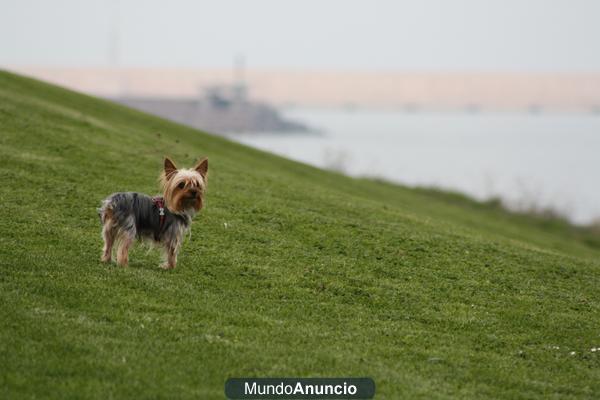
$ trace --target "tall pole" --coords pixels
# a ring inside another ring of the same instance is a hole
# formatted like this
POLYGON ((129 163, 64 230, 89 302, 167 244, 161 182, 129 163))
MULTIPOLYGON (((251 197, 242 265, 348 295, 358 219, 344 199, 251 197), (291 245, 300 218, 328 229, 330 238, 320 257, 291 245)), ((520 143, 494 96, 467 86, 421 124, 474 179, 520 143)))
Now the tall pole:
POLYGON ((234 85, 240 87, 245 85, 244 79, 245 59, 244 54, 237 54, 234 59, 234 66, 233 75, 234 85))
POLYGON ((233 94, 236 102, 244 102, 247 96, 246 89, 245 79, 244 75, 245 63, 245 57, 241 54, 237 54, 234 59, 233 74, 233 94))
POLYGON ((110 14, 110 24, 108 50, 108 64, 110 68, 112 68, 117 75, 117 91, 116 96, 121 97, 126 96, 127 82, 127 77, 124 71, 119 69, 120 61, 120 31, 119 27, 120 7, 120 0, 109 0, 110 14))
POLYGON ((110 0, 110 29, 109 34, 108 65, 114 68, 118 67, 119 61, 119 43, 120 39, 119 30, 119 0, 110 0))

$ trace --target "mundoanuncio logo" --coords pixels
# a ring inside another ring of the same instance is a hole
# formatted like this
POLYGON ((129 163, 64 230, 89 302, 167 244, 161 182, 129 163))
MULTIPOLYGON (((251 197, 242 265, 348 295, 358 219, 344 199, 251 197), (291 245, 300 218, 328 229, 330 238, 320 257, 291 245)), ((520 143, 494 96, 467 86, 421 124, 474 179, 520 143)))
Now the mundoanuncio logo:
POLYGON ((369 399, 373 397, 375 392, 375 384, 371 378, 252 378, 230 378, 225 385, 225 393, 228 399, 369 399))

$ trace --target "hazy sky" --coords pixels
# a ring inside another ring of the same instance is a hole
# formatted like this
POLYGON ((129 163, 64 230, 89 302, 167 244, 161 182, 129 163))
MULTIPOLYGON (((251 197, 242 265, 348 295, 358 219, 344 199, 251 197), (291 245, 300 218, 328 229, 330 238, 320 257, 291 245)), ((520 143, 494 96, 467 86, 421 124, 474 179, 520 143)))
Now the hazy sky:
POLYGON ((123 66, 188 67, 229 67, 235 54, 244 54, 249 67, 337 68, 358 69, 442 70, 600 71, 600 0, 388 0, 215 0, 211 1, 155 0, 107 0, 103 1, 59 0, 0 0, 0 65, 106 66, 111 64, 111 30, 118 25, 118 65, 123 66))

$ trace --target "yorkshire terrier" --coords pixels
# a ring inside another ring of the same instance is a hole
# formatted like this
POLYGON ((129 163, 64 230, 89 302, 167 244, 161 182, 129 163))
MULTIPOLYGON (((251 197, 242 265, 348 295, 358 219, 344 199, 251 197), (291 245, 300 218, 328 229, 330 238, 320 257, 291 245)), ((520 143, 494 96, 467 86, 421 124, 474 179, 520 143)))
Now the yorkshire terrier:
POLYGON ((176 267, 177 255, 185 235, 189 231, 192 219, 204 206, 204 195, 207 183, 208 159, 202 159, 193 169, 178 169, 168 157, 164 159, 164 169, 159 178, 163 194, 162 196, 152 197, 141 193, 131 192, 121 192, 115 193, 106 198, 98 210, 102 225, 102 235, 104 242, 103 253, 101 258, 102 262, 110 262, 112 258, 112 251, 113 245, 117 244, 117 265, 128 266, 128 253, 135 239, 148 239, 163 248, 165 255, 165 261, 160 267, 164 269, 172 269, 176 267))

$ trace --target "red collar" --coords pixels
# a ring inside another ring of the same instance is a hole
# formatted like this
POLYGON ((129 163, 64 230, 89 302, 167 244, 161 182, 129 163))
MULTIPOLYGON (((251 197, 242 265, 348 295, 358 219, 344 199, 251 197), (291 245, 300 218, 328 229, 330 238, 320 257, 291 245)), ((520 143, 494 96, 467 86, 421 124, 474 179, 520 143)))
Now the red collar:
POLYGON ((158 208, 160 221, 160 230, 162 230, 164 224, 165 216, 165 208, 164 201, 163 197, 157 196, 158 197, 153 197, 152 199, 157 208, 158 208))

